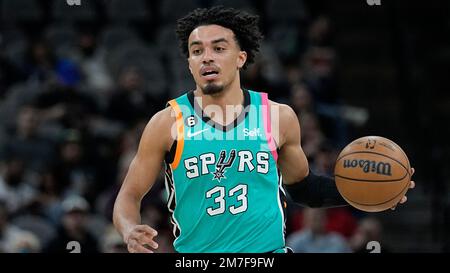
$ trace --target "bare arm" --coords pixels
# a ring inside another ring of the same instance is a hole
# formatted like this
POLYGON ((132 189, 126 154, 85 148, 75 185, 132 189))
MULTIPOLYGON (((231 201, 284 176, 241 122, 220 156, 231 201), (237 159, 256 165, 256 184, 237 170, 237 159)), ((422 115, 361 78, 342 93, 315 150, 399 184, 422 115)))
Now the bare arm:
POLYGON ((128 171, 115 202, 113 216, 114 225, 124 238, 130 252, 153 252, 143 246, 148 245, 154 248, 158 247, 152 238, 158 234, 153 228, 145 225, 141 225, 140 208, 142 199, 145 195, 152 187, 160 171, 166 152, 170 150, 173 140, 171 132, 171 128, 175 121, 171 114, 171 108, 167 108, 154 115, 147 125, 142 135, 137 153, 131 163, 128 171))
POLYGON ((296 114, 289 106, 281 105, 279 107, 280 132, 279 136, 280 150, 278 164, 283 176, 283 181, 293 201, 299 204, 311 207, 331 207, 347 205, 347 204, 338 191, 334 179, 330 177, 317 175, 309 171, 308 161, 301 147, 301 134, 299 122, 296 114))
POLYGON ((279 154, 278 165, 283 176, 283 184, 291 184, 300 181, 309 174, 309 167, 307 159, 301 146, 301 136, 300 125, 297 116, 291 107, 287 105, 271 102, 272 124, 275 124, 274 129, 274 136, 280 150, 279 154))
MULTIPOLYGON (((331 207, 348 205, 347 203, 338 192, 334 179, 326 176, 319 176, 309 172, 309 168, 307 159, 301 147, 301 131, 298 119, 296 114, 289 106, 272 102, 270 102, 271 106, 271 120, 274 125, 273 135, 280 149, 278 161, 278 166, 283 174, 283 182, 291 196, 298 203, 307 205, 311 207, 331 207)), ((404 195, 399 203, 402 204, 408 200, 404 195)), ((414 188, 415 184, 412 180, 409 188, 414 188)), ((414 168, 411 172, 414 173, 414 168)))

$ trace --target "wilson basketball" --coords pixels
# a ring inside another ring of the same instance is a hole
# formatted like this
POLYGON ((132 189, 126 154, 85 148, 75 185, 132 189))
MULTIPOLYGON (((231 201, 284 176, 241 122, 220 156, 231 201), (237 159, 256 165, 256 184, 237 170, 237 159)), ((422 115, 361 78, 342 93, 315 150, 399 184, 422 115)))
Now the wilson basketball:
POLYGON ((345 200, 351 205, 358 209, 369 212, 376 212, 383 211, 395 206, 405 194, 409 187, 411 178, 411 170, 409 161, 405 153, 397 144, 390 140, 383 137, 375 136, 367 136, 355 140, 346 146, 339 155, 335 167, 335 179, 338 190, 345 200))

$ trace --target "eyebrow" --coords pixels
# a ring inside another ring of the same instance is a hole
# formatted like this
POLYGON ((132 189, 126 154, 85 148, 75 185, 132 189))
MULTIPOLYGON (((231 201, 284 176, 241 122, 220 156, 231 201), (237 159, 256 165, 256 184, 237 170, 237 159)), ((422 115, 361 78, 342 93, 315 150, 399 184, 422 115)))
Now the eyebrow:
MULTIPOLYGON (((215 44, 222 42, 229 43, 227 39, 223 38, 219 38, 219 39, 214 40, 210 43, 215 44)), ((197 41, 192 41, 189 46, 190 47, 192 47, 194 45, 201 45, 202 43, 201 41, 195 40, 197 41)))
POLYGON ((203 43, 199 41, 192 41, 189 46, 190 47, 192 47, 194 45, 200 45, 203 43))
POLYGON ((218 38, 220 39, 213 40, 212 43, 214 44, 218 43, 223 42, 229 43, 228 40, 227 40, 224 38, 218 38))

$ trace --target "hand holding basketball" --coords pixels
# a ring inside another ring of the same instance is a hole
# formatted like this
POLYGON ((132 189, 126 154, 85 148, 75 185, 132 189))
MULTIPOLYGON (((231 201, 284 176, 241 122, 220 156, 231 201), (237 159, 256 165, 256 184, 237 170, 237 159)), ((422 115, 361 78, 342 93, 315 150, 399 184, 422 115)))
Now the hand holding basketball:
POLYGON ((374 136, 369 136, 360 138, 352 142, 344 148, 338 157, 335 168, 335 177, 336 185, 340 193, 349 204, 361 210, 369 212, 378 212, 393 208, 399 203, 404 203, 407 199, 405 194, 409 188, 414 188, 415 184, 411 179, 414 169, 410 167, 409 159, 404 152, 397 144, 390 140, 382 137, 374 136))
MULTIPOLYGON (((399 204, 402 204, 406 202, 407 201, 407 197, 405 194, 400 201, 399 204)), ((409 188, 411 189, 415 188, 415 183, 416 182, 412 181, 411 180, 409 188)), ((414 174, 415 170, 414 168, 411 168, 411 177, 414 174)), ((395 210, 396 206, 395 206, 390 209, 395 210)))

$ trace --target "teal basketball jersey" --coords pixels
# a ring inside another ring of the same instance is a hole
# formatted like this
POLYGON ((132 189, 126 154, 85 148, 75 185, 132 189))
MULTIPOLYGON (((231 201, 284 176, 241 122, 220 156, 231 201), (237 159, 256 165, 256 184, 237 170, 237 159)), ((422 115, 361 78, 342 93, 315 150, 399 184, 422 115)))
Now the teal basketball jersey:
POLYGON ((281 175, 277 167, 277 149, 271 133, 269 108, 267 94, 244 90, 244 109, 234 122, 226 126, 216 123, 204 115, 199 101, 195 99, 192 91, 168 102, 176 115, 177 139, 173 148, 174 154, 170 162, 166 162, 165 178, 168 195, 168 204, 175 235, 174 247, 177 252, 188 252, 192 253, 205 252, 243 252, 247 253, 270 252, 285 252, 285 197, 281 182, 281 175))

